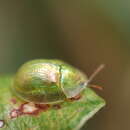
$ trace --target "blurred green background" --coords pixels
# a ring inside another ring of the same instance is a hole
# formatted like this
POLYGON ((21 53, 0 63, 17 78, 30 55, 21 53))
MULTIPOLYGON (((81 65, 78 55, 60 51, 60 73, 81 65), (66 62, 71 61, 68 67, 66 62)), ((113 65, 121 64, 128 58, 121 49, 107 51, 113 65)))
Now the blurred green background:
POLYGON ((104 63, 106 64, 106 68, 94 79, 93 84, 97 84, 104 87, 104 91, 100 92, 98 91, 96 92, 107 100, 107 106, 94 117, 88 124, 83 127, 83 130, 129 130, 130 128, 129 121, 130 123, 130 52, 130 1, 126 0, 108 0, 110 1, 96 0, 91 1, 85 0, 80 1, 78 0, 66 0, 62 1, 58 0, 53 1, 49 0, 37 0, 39 1, 31 0, 1 0, 0 3, 0 70, 0 74, 9 73, 14 73, 20 65, 26 61, 33 59, 40 58, 56 58, 64 60, 77 67, 84 71, 89 76, 99 64, 104 63))

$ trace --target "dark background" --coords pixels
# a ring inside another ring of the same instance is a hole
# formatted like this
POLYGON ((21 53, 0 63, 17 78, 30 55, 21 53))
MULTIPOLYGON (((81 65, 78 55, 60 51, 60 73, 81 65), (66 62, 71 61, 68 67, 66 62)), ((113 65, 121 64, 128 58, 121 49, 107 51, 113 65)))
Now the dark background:
POLYGON ((104 63, 106 64, 106 68, 94 79, 93 84, 97 84, 103 86, 105 89, 101 92, 97 91, 98 94, 107 100, 107 106, 103 109, 92 119, 89 122, 83 129, 94 130, 129 130, 130 128, 129 122, 130 122, 130 50, 130 1, 126 0, 111 0, 107 1, 99 0, 91 0, 93 1, 85 0, 80 1, 78 0, 37 0, 1 0, 0 5, 0 73, 14 73, 20 65, 26 61, 33 59, 42 58, 55 58, 64 60, 77 67, 84 71, 88 76, 92 73, 99 64, 104 63))

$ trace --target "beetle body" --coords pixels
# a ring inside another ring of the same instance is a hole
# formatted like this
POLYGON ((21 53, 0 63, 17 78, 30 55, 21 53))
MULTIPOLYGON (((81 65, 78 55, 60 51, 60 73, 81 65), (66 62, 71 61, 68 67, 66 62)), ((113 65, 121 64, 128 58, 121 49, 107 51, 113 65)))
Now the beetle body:
POLYGON ((33 60, 26 63, 20 67, 14 78, 13 84, 12 87, 13 92, 15 92, 16 96, 20 97, 21 98, 26 101, 42 104, 49 104, 61 102, 65 100, 67 98, 71 98, 76 96, 86 88, 87 82, 87 78, 85 74, 72 66, 62 61, 58 60, 46 60, 43 59, 39 60, 33 60))

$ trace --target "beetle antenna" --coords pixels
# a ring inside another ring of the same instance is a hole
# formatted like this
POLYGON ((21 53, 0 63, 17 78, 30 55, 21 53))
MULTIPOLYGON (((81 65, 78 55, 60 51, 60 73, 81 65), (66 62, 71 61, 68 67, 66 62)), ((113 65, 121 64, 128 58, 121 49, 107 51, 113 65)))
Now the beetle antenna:
POLYGON ((92 74, 89 78, 87 82, 87 84, 91 82, 94 78, 105 66, 105 64, 101 64, 92 74))
POLYGON ((103 87, 98 85, 89 85, 90 88, 94 88, 99 90, 103 90, 103 87))

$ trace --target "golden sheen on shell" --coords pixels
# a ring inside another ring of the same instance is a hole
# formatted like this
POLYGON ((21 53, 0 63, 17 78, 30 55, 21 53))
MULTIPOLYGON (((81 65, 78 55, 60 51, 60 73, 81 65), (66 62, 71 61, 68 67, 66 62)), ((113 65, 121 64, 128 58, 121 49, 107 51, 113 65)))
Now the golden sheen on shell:
POLYGON ((56 103, 64 101, 64 99, 69 98, 75 97, 76 96, 82 91, 86 88, 87 78, 84 73, 80 71, 74 67, 62 61, 58 60, 46 60, 42 59, 40 60, 33 60, 26 63, 22 65, 16 74, 13 81, 12 90, 15 94, 18 97, 26 101, 43 104, 47 104, 56 103))

